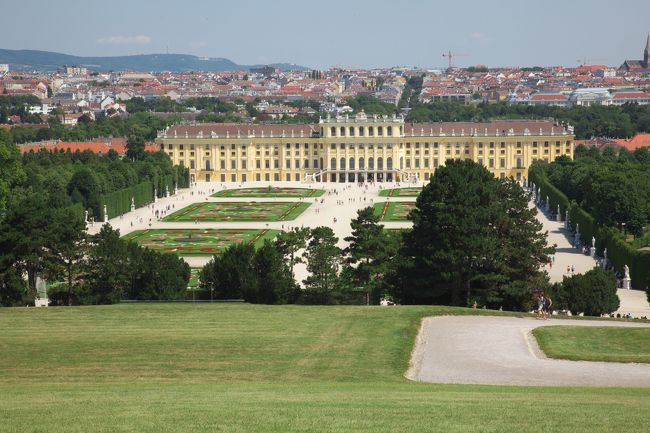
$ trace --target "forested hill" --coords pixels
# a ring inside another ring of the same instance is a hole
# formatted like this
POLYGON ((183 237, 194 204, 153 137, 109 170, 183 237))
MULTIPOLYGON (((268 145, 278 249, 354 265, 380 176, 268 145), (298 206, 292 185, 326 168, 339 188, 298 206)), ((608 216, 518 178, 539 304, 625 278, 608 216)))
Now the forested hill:
MULTIPOLYGON (((237 70, 247 70, 261 65, 239 65, 226 58, 208 58, 185 54, 148 54, 110 57, 84 57, 46 51, 30 50, 18 50, 0 49, 0 63, 8 63, 11 70, 32 70, 53 71, 64 65, 84 66, 93 71, 117 71, 121 70, 160 71, 214 71, 237 70)), ((268 65, 284 70, 303 70, 308 68, 297 65, 286 63, 279 63, 268 65)))

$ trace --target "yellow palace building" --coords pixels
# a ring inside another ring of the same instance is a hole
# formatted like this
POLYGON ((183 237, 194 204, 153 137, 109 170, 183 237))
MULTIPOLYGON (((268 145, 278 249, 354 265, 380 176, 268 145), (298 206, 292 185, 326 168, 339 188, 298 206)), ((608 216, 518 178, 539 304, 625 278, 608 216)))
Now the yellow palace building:
POLYGON ((573 158, 574 146, 573 128, 548 120, 515 120, 484 122, 406 123, 402 117, 370 116, 360 113, 354 116, 321 119, 318 124, 182 124, 172 126, 158 133, 157 141, 177 165, 189 167, 191 181, 224 182, 270 181, 356 182, 415 181, 428 179, 447 159, 470 159, 483 165, 497 177, 512 177, 518 180, 526 179, 528 166, 537 158, 550 162, 562 154, 573 158))

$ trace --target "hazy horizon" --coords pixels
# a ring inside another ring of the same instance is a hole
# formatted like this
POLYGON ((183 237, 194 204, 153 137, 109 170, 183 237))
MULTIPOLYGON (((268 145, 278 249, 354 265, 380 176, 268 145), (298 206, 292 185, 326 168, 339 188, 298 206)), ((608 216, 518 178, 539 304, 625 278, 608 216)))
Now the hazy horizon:
POLYGON ((129 2, 125 0, 115 0, 109 5, 87 3, 82 6, 71 0, 61 0, 55 3, 39 0, 28 0, 20 3, 10 3, 3 7, 4 17, 13 17, 0 27, 0 40, 3 48, 51 51, 85 57, 119 56, 141 54, 193 54, 201 57, 226 58, 240 64, 294 63, 303 66, 322 69, 340 65, 351 68, 373 68, 398 66, 432 68, 446 66, 447 61, 441 54, 449 50, 465 54, 454 59, 454 65, 462 67, 480 64, 492 67, 535 66, 575 66, 582 63, 617 66, 627 59, 640 59, 650 27, 650 1, 620 1, 614 14, 609 3, 602 0, 566 2, 547 0, 543 9, 533 10, 535 3, 510 0, 502 0, 498 7, 486 2, 472 1, 439 6, 431 2, 417 0, 401 3, 399 8, 385 0, 348 2, 341 0, 332 0, 326 3, 309 0, 250 1, 244 4, 225 4, 200 0, 184 2, 182 10, 171 0, 129 2), (25 23, 43 30, 25 32, 25 23), (34 13, 45 9, 48 13, 34 13))

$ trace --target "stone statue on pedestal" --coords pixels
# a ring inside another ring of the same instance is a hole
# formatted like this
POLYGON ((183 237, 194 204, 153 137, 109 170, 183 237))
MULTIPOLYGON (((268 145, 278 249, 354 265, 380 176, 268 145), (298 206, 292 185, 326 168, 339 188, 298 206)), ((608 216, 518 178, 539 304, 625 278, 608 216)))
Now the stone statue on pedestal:
POLYGON ((132 197, 131 202, 131 211, 135 211, 136 207, 135 208, 134 197, 132 197))
POLYGON ((84 212, 84 223, 87 224, 88 222, 88 212, 86 209, 84 212))
POLYGON ((624 277, 622 282, 623 287, 621 288, 626 289, 631 289, 631 283, 630 272, 629 268, 626 263, 626 265, 624 265, 624 277))
POLYGON ((109 220, 107 211, 107 207, 108 206, 104 205, 104 222, 107 223, 108 223, 109 220))

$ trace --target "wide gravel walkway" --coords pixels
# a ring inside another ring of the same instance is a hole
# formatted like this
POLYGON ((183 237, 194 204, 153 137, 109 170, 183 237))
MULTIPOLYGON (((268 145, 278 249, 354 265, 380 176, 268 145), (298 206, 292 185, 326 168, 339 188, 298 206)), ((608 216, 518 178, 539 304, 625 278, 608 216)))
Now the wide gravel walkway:
POLYGON ((549 359, 544 356, 531 333, 532 329, 540 326, 559 325, 584 326, 650 326, 646 324, 606 321, 569 320, 553 319, 544 321, 530 318, 463 316, 443 316, 424 319, 411 358, 411 365, 406 376, 411 380, 436 383, 562 386, 599 386, 650 387, 650 364, 644 364, 574 361, 549 359))

